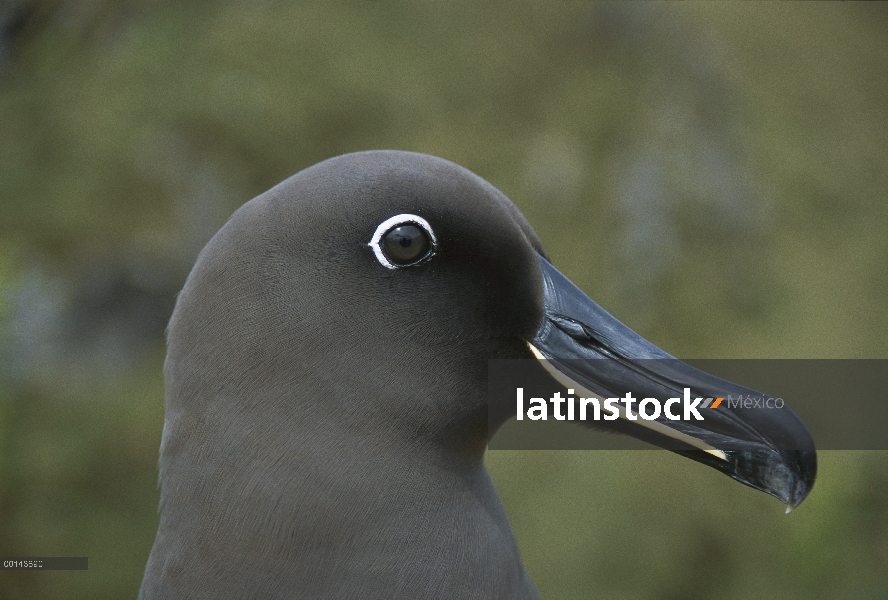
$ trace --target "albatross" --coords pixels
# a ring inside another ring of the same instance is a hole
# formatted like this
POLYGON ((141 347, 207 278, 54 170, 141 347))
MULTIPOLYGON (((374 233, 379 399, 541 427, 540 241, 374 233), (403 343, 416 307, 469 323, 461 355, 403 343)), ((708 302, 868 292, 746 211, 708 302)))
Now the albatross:
MULTIPOLYGON (((161 517, 139 595, 139 599, 416 598, 538 599, 538 595, 525 570, 509 522, 483 460, 489 437, 515 411, 491 409, 487 392, 489 359, 535 360, 559 386, 606 395, 626 383, 644 394, 743 390, 685 365, 631 331, 592 301, 552 265, 530 225, 506 195, 470 171, 440 158, 402 151, 370 151, 335 157, 303 170, 242 206, 202 250, 177 300, 169 325, 165 366, 166 408, 160 454, 161 517)), ((608 426, 685 455, 796 507, 810 491, 816 475, 816 455, 810 435, 797 415, 788 410, 708 410, 705 420, 635 419, 629 406, 608 426)))

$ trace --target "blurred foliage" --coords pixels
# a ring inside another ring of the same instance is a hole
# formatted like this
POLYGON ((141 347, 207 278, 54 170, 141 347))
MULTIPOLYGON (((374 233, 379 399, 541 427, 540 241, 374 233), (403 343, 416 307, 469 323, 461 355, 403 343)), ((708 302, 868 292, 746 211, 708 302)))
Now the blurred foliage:
MULTIPOLYGON (((237 206, 298 170, 338 153, 396 147, 442 156, 473 170, 508 194, 528 217, 558 267, 619 318, 671 353, 688 357, 887 357, 888 233, 888 12, 884 4, 430 3, 137 2, 121 0, 7 0, 0 4, 0 472, 0 555, 89 555, 89 572, 0 572, 0 598, 135 597, 157 524, 156 457, 162 423, 162 333, 173 299, 198 251, 237 206)), ((659 452, 587 453, 493 452, 487 457, 532 577, 545 598, 888 598, 888 458, 884 453, 822 452, 819 481, 808 501, 787 518, 776 501, 677 456, 659 452)))

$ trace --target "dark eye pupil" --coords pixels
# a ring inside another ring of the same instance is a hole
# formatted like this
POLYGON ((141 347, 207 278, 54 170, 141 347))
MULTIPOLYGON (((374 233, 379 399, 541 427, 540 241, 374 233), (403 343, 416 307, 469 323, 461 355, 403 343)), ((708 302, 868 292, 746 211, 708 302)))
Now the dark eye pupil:
POLYGON ((401 265, 408 264, 419 260, 427 255, 429 250, 429 237, 423 229, 415 225, 407 224, 395 227, 385 234, 383 241, 383 247, 386 254, 393 263, 401 265))

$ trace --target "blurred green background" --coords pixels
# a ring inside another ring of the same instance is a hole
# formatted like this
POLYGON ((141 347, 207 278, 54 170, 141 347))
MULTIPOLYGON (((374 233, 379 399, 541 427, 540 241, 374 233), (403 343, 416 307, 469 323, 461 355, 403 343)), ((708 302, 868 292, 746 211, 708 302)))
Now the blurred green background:
MULTIPOLYGON (((473 170, 509 195, 536 229, 556 265, 604 307, 659 346, 680 357, 888 357, 888 6, 878 3, 759 4, 557 3, 462 4, 422 2, 285 3, 94 0, 1 0, 0 22, 0 556, 90 556, 88 572, 0 572, 0 599, 134 598, 158 521, 156 460, 163 419, 163 331, 175 297, 199 249, 239 205, 302 168, 339 153, 376 148, 406 149, 442 156, 473 170)), ((512 523, 528 569, 544 598, 694 599, 699 598, 888 598, 888 454, 884 452, 821 452, 819 480, 807 502, 787 517, 780 502, 667 452, 497 452, 486 458, 512 523)))

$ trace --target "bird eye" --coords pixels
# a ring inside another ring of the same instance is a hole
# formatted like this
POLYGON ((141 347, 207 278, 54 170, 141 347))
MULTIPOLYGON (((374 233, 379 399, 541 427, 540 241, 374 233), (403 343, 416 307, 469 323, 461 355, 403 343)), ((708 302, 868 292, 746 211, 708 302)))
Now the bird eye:
POLYGON ((428 222, 415 215, 403 214, 387 219, 377 227, 370 244, 379 262, 387 268, 393 269, 416 265, 426 261, 434 255, 437 241, 428 222))
POLYGON ((404 265, 414 262, 427 254, 429 246, 428 235, 420 228, 411 224, 404 224, 391 229, 383 238, 383 248, 385 253, 393 263, 404 265))

